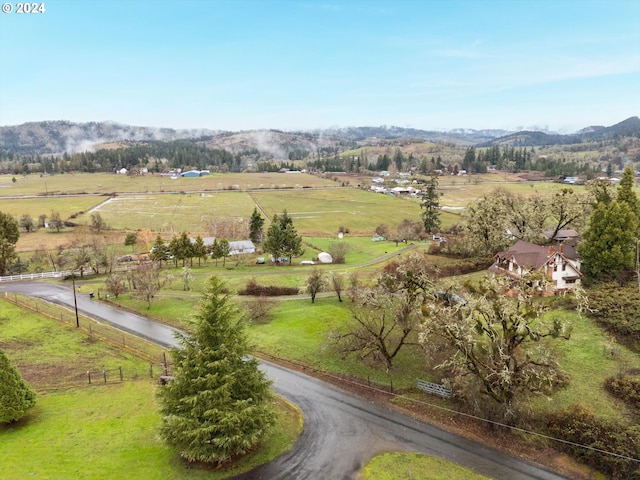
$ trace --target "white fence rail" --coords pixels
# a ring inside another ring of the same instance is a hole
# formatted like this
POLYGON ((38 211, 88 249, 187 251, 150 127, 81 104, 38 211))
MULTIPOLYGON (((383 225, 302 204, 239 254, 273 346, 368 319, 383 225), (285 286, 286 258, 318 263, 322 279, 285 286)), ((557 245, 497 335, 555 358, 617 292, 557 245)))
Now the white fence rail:
POLYGON ((63 278, 71 274, 71 271, 62 271, 58 272, 51 272, 35 273, 15 275, 5 276, 0 276, 0 283, 5 282, 27 280, 33 280, 45 278, 63 278))
POLYGON ((451 389, 440 384, 429 382, 423 380, 417 379, 417 387, 422 390, 428 393, 437 395, 446 398, 452 398, 453 394, 451 389))

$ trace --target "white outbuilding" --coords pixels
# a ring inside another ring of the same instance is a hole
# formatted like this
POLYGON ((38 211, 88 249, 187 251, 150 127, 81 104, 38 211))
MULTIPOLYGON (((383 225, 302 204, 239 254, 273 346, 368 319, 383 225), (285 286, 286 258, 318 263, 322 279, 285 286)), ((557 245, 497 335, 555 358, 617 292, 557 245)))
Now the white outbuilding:
POLYGON ((332 263, 333 260, 331 255, 326 252, 322 252, 317 255, 318 260, 320 263, 327 264, 332 263))

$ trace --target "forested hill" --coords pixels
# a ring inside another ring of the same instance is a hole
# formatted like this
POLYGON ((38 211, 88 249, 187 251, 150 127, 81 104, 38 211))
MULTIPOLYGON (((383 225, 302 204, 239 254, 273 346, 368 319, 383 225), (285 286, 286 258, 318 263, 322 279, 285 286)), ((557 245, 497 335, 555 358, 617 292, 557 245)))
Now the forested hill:
POLYGON ((0 150, 18 154, 32 155, 74 153, 94 150, 98 146, 104 143, 126 141, 131 142, 156 141, 172 141, 182 139, 194 139, 220 133, 216 131, 203 129, 181 130, 124 125, 112 122, 75 123, 66 121, 45 121, 41 122, 31 122, 16 126, 0 126, 0 150))
POLYGON ((536 146, 565 145, 581 143, 591 141, 603 141, 628 136, 640 137, 640 117, 634 116, 610 127, 598 126, 593 126, 585 128, 574 134, 567 135, 551 134, 535 131, 522 131, 511 134, 480 144, 481 147, 500 146, 536 146))
POLYGON ((410 142, 450 143, 460 146, 534 146, 565 145, 590 141, 610 140, 622 136, 640 136, 640 119, 636 116, 609 127, 599 126, 588 127, 570 135, 561 135, 547 132, 533 131, 508 132, 503 130, 485 130, 457 129, 441 132, 391 126, 369 127, 351 127, 299 132, 287 132, 276 130, 260 130, 233 132, 201 129, 181 130, 132 126, 109 122, 74 123, 65 121, 31 122, 16 126, 0 126, 0 152, 4 159, 13 155, 28 156, 57 155, 90 152, 105 148, 126 148, 146 143, 179 141, 216 150, 224 150, 233 154, 259 153, 261 158, 271 158, 293 160, 305 158, 311 152, 324 156, 337 154, 359 146, 379 145, 394 140, 410 142))

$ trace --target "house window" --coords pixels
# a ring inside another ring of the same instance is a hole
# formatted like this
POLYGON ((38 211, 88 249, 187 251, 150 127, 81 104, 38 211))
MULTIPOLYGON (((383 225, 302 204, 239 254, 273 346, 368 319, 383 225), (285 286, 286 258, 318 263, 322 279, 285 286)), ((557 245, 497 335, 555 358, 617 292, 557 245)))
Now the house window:
POLYGON ((566 279, 565 282, 567 284, 575 284, 576 280, 575 278, 569 278, 571 279, 566 279))
POLYGON ((562 265, 562 271, 566 271, 566 262, 563 262, 562 265))

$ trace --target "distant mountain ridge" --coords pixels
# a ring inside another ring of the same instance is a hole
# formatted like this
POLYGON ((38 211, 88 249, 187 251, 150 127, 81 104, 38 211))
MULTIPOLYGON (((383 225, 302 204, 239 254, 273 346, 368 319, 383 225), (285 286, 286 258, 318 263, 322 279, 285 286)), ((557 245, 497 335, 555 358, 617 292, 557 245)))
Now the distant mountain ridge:
POLYGON ((525 131, 513 132, 493 129, 479 130, 459 128, 447 131, 432 131, 393 126, 332 128, 322 130, 285 132, 278 130, 251 130, 238 132, 220 131, 205 129, 177 129, 133 126, 110 122, 75 123, 67 121, 30 122, 21 125, 0 127, 0 150, 25 155, 39 155, 71 153, 94 150, 102 144, 111 142, 190 141, 233 152, 249 149, 275 153, 296 150, 312 151, 318 148, 340 145, 365 144, 379 140, 408 139, 429 142, 450 142, 465 146, 531 146, 560 145, 613 138, 622 135, 640 136, 640 120, 636 115, 610 127, 598 126, 587 127, 573 134, 564 135, 538 131, 525 131))
POLYGON ((620 136, 640 136, 640 119, 637 115, 629 118, 610 127, 598 126, 592 126, 584 128, 573 134, 563 135, 540 132, 522 131, 514 133, 480 144, 479 146, 536 146, 563 145, 579 143, 587 141, 597 141, 610 139, 620 136))
POLYGON ((80 152, 94 149, 99 145, 107 142, 130 141, 135 142, 156 140, 171 141, 182 139, 193 139, 208 135, 216 135, 217 131, 203 129, 185 130, 178 130, 166 128, 139 127, 110 122, 75 123, 67 121, 43 121, 41 122, 31 122, 16 126, 6 126, 0 127, 0 149, 20 154, 56 154, 80 152))

